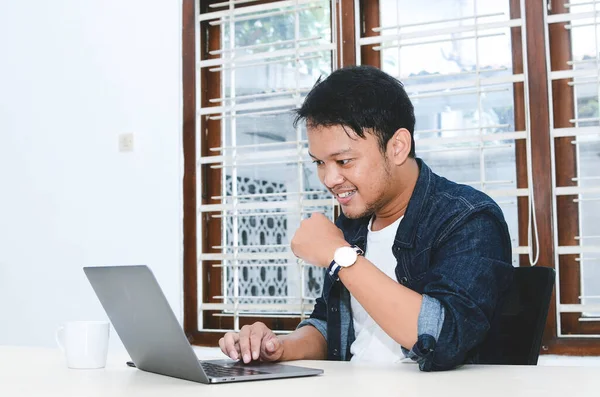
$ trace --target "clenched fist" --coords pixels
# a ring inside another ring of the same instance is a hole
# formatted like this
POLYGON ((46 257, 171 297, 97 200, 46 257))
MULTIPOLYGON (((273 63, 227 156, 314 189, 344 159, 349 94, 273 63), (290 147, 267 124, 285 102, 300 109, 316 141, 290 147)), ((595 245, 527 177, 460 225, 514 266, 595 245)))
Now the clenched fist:
POLYGON ((311 217, 302 221, 291 242, 291 248, 294 254, 305 262, 316 266, 327 267, 333 258, 336 249, 340 247, 349 245, 345 240, 342 231, 324 215, 320 213, 313 213, 311 217))

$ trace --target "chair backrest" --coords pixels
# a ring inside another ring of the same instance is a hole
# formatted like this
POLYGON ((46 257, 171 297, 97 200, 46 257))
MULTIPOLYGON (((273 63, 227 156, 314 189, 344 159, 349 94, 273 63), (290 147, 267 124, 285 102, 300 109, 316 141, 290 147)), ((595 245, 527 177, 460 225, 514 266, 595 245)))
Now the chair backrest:
POLYGON ((534 266, 515 268, 513 284, 501 305, 486 339, 480 349, 478 362, 484 364, 533 365, 537 365, 544 330, 555 280, 555 272, 552 268, 534 266))

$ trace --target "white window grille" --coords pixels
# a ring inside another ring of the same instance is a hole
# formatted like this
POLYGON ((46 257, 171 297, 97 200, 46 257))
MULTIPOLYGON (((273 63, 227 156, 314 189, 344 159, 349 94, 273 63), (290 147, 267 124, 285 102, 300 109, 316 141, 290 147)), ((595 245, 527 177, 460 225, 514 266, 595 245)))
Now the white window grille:
MULTIPOLYGON (((279 1, 254 5, 250 0, 233 0, 213 5, 216 10, 200 15, 198 22, 207 21, 212 26, 219 26, 221 48, 210 53, 218 58, 198 62, 199 69, 206 68, 212 73, 221 72, 221 97, 209 99, 212 106, 198 108, 198 117, 221 121, 221 147, 211 147, 212 156, 200 157, 197 169, 205 165, 222 170, 221 194, 215 198, 216 204, 199 205, 198 215, 220 218, 222 227, 221 245, 216 247, 219 253, 207 253, 212 247, 199 247, 198 267, 201 275, 208 261, 215 261, 222 272, 222 295, 212 297, 210 304, 202 300, 203 294, 199 289, 199 311, 215 310, 218 316, 233 317, 233 330, 239 330, 241 317, 305 318, 312 310, 315 298, 321 294, 323 270, 297 260, 289 248, 290 241, 301 220, 313 212, 322 212, 333 218, 334 201, 321 185, 308 155, 306 133, 303 126, 294 129, 292 111, 300 106, 306 94, 319 77, 328 75, 336 61, 335 17, 336 3, 328 0, 310 0, 279 1)), ((198 329, 212 331, 203 326, 201 314, 198 329)))
MULTIPOLYGON (((531 263, 535 264, 537 255, 532 250, 531 240, 536 238, 535 222, 530 222, 528 244, 519 246, 517 197, 528 197, 532 208, 534 203, 530 188, 517 186, 515 143, 520 140, 529 144, 528 109, 518 109, 525 113, 527 128, 518 131, 515 127, 514 83, 526 82, 527 72, 518 73, 513 70, 514 51, 511 46, 511 27, 524 31, 524 18, 510 18, 509 1, 473 0, 451 0, 432 2, 416 2, 408 0, 380 0, 380 26, 373 29, 377 36, 357 37, 357 54, 361 53, 361 47, 366 46, 381 53, 381 68, 403 82, 414 104, 416 116, 415 137, 416 153, 439 174, 457 182, 467 184, 485 192, 495 199, 502 208, 509 226, 513 248, 513 264, 517 265, 520 254, 529 254, 531 263)), ((527 157, 528 180, 531 181, 530 150, 528 146, 527 157)), ((525 35, 522 33, 522 48, 526 52, 525 35)), ((523 16, 524 3, 520 3, 523 16)))
MULTIPOLYGON (((600 42, 600 1, 574 0, 564 4, 566 12, 546 12, 547 29, 554 24, 564 24, 564 29, 570 30, 571 42, 571 59, 554 70, 551 65, 552 53, 547 53, 549 88, 550 86, 549 100, 552 105, 552 82, 566 79, 573 92, 575 100, 574 118, 569 120, 571 127, 560 128, 554 127, 553 106, 550 106, 551 116, 552 156, 553 176, 561 165, 560 160, 555 157, 554 143, 556 138, 571 137, 576 153, 576 175, 572 180, 574 186, 562 186, 556 184, 556 177, 552 178, 554 191, 553 202, 555 214, 558 196, 572 196, 572 200, 578 204, 579 231, 573 238, 578 241, 578 245, 570 246, 560 246, 557 235, 554 242, 555 246, 557 272, 559 276, 560 256, 578 254, 576 261, 580 269, 580 304, 566 304, 561 302, 560 283, 557 283, 557 335, 561 337, 596 337, 600 335, 564 333, 561 326, 561 314, 566 313, 583 313, 580 321, 598 321, 600 317, 600 177, 598 171, 600 164, 600 118, 598 107, 600 88, 600 63, 599 58, 600 42)), ((557 229, 556 216, 554 220, 557 229)))
MULTIPOLYGON (((337 1, 282 1, 253 5, 251 0, 233 0, 217 5, 228 9, 200 14, 198 19, 220 27, 222 47, 210 53, 219 58, 198 61, 198 68, 221 73, 222 89, 219 98, 210 98, 211 106, 198 108, 198 117, 220 121, 222 129, 221 146, 209 149, 215 155, 199 158, 198 167, 208 165, 222 170, 222 191, 215 204, 199 205, 198 215, 222 219, 222 235, 219 253, 207 253, 211 247, 199 247, 199 274, 207 261, 217 261, 223 275, 222 295, 214 297, 218 302, 204 302, 202 290, 198 291, 199 311, 216 310, 219 316, 233 317, 233 329, 239 329, 240 317, 291 317, 302 319, 310 313, 315 299, 320 293, 322 270, 297 261, 289 249, 289 242, 301 219, 310 212, 321 211, 332 217, 334 202, 321 185, 307 153, 306 135, 303 126, 293 129, 291 110, 300 106, 306 94, 318 77, 327 75, 336 63, 336 17, 337 1)), ((522 31, 523 60, 526 53, 524 18, 510 18, 509 1, 475 0, 445 0, 432 3, 406 0, 380 0, 380 26, 374 30, 378 36, 362 37, 357 29, 357 65, 362 46, 370 46, 381 55, 381 69, 402 80, 415 106, 417 121, 415 135, 417 155, 422 158, 439 174, 482 190, 495 198, 505 213, 513 242, 514 262, 524 253, 535 265, 537 254, 531 250, 536 237, 535 220, 529 220, 528 244, 519 246, 517 198, 526 197, 531 207, 536 203, 529 188, 516 185, 515 142, 525 142, 527 147, 527 186, 531 187, 529 109, 515 109, 513 85, 522 81, 527 96, 527 68, 521 74, 514 71, 510 29, 522 31), (515 129, 515 111, 525 114, 525 129, 515 129)), ((200 315, 199 329, 207 330, 200 315)), ((520 2, 520 15, 524 15, 524 3, 520 2)), ((359 1, 355 0, 355 9, 360 10, 359 1)))

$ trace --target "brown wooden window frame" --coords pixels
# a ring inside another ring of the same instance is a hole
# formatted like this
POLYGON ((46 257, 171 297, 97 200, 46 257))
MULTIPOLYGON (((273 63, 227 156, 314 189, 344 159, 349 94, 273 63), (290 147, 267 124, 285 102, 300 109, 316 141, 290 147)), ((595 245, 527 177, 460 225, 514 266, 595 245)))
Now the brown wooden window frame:
MULTIPOLYGON (((197 235, 197 200, 208 203, 210 196, 220 196, 221 170, 206 167, 202 169, 204 184, 198 193, 196 180, 197 158, 209 153, 197 153, 196 131, 198 122, 202 149, 220 146, 220 121, 196 118, 197 100, 207 105, 208 98, 220 96, 220 73, 212 73, 209 79, 206 69, 200 72, 202 92, 196 93, 196 37, 204 44, 200 59, 209 59, 208 50, 220 48, 218 26, 201 25, 198 32, 196 25, 197 6, 207 9, 209 5, 220 0, 182 0, 183 151, 184 155, 183 197, 183 250, 184 331, 192 344, 215 346, 223 333, 198 330, 198 283, 202 283, 205 301, 210 302, 212 296, 221 295, 221 270, 207 265, 205 274, 198 274, 198 240, 206 247, 220 245, 221 225, 218 219, 204 217, 200 220, 207 225, 202 236, 197 235), (205 40, 209 31, 210 41, 205 40)), ((561 245, 576 245, 577 241, 571 241, 578 227, 577 204, 561 198, 558 202, 557 214, 553 214, 552 197, 551 153, 548 88, 545 41, 544 1, 525 1, 527 60, 522 59, 521 28, 512 28, 513 70, 517 73, 523 73, 523 61, 527 62, 528 72, 529 101, 536 104, 530 111, 531 138, 533 147, 532 162, 539 243, 539 266, 555 267, 553 216, 559 216, 558 237, 561 245)), ((370 29, 379 25, 379 0, 360 0, 357 11, 354 0, 341 0, 341 14, 336 16, 342 21, 338 43, 338 67, 354 64, 356 58, 355 29, 361 29, 361 37, 377 34, 370 29), (361 26, 355 26, 355 15, 358 11, 360 16, 361 26)), ((541 353, 580 355, 600 355, 600 339, 557 337, 556 299, 552 299, 541 353)), ((563 81, 554 81, 553 85, 554 125, 558 127, 567 125, 569 119, 573 118, 574 102, 572 89, 563 81)), ((579 267, 575 265, 574 256, 561 256, 561 302, 574 302, 580 295, 579 267)), ((556 158, 563 160, 572 166, 561 168, 556 177, 561 186, 567 186, 575 172, 574 158, 575 152, 569 140, 558 138, 555 142, 556 158)), ((550 27, 549 40, 554 62, 563 62, 570 57, 570 38, 567 31, 557 24, 556 28, 550 27)), ((524 83, 514 83, 515 129, 525 131, 525 108, 524 83)), ((516 142, 517 188, 527 188, 527 154, 524 140, 516 142)), ((580 323, 576 314, 563 317, 562 325, 567 333, 600 332, 600 323, 580 323)), ((519 245, 527 245, 528 197, 518 197, 519 245)), ((280 318, 261 318, 273 330, 291 330, 299 320, 280 318)), ((211 316, 211 312, 204 312, 206 328, 231 328, 231 318, 211 316)), ((380 67, 380 54, 364 46, 361 50, 361 63, 380 67)), ((511 19, 520 17, 520 0, 510 0, 511 19)), ((564 0, 551 0, 554 11, 564 9, 564 0)), ((240 326, 260 319, 240 317, 240 326)), ((527 255, 521 255, 520 266, 529 266, 527 255)), ((263 0, 267 3, 276 0, 263 0)))

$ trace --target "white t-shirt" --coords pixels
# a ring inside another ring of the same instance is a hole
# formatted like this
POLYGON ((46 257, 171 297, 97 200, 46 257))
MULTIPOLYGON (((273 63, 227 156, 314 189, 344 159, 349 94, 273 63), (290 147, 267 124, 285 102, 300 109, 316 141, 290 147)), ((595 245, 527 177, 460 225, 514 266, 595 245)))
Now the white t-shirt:
MULTIPOLYGON (((349 349, 353 355, 350 361, 376 363, 393 363, 405 358, 400 345, 387 335, 365 310, 355 298, 351 295, 351 306, 353 317, 353 322, 356 338, 349 349)), ((392 252, 392 247, 398 227, 403 217, 400 217, 397 221, 381 230, 373 232, 371 228, 373 219, 369 221, 365 257, 389 277, 397 282, 395 271, 397 262, 392 252)))

